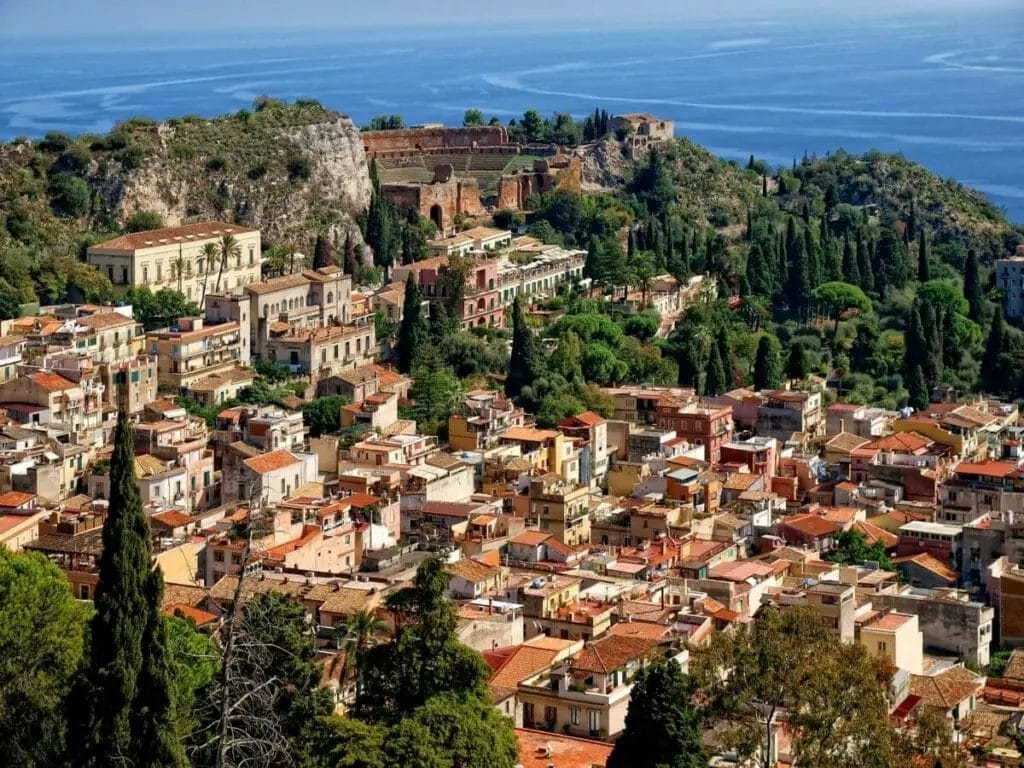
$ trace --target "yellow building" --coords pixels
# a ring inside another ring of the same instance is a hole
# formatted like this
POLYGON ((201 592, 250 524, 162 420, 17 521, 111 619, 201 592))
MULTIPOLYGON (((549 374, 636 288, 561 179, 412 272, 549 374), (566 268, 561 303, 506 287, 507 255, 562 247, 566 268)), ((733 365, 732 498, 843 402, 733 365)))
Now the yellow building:
POLYGON ((566 438, 561 432, 530 427, 514 427, 505 431, 500 437, 500 443, 504 445, 518 445, 524 457, 538 470, 561 475, 563 460, 567 457, 566 438))
POLYGON ((165 288, 179 291, 192 301, 200 302, 207 292, 229 291, 260 280, 262 257, 260 231, 248 227, 213 221, 126 234, 92 246, 87 249, 87 262, 117 286, 145 286, 155 291, 165 288), (225 258, 220 253, 212 258, 204 255, 204 247, 210 243, 219 248, 225 235, 230 235, 236 240, 237 250, 225 258))
POLYGON ((895 612, 873 616, 861 626, 859 639, 870 655, 887 662, 894 667, 905 670, 916 675, 922 674, 923 656, 923 633, 919 630, 918 617, 914 615, 895 612))
POLYGON ((585 485, 566 483, 558 476, 550 473, 531 480, 529 492, 530 504, 529 518, 535 520, 541 532, 551 534, 568 547, 590 543, 589 487, 585 485))

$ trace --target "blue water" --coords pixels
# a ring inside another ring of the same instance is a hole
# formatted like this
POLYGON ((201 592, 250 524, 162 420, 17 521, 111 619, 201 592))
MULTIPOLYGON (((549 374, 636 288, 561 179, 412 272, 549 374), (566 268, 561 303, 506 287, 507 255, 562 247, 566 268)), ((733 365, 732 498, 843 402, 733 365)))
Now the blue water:
POLYGON ((644 110, 676 120, 676 130, 724 157, 745 160, 750 153, 777 165, 788 165, 794 157, 842 148, 859 152, 872 148, 900 152, 937 172, 980 189, 1017 221, 1024 221, 1024 10, 875 22, 795 25, 774 22, 653 27, 574 27, 563 23, 511 28, 472 24, 428 29, 199 33, 186 36, 129 35, 103 40, 14 40, 0 46, 0 137, 37 136, 52 128, 74 133, 107 130, 115 121, 139 114, 159 118, 190 113, 214 115, 248 106, 255 96, 313 97, 361 122, 380 112, 401 112, 408 122, 440 121, 456 125, 468 106, 505 120, 532 106, 546 113, 565 109, 582 116, 599 105, 613 112, 644 110))

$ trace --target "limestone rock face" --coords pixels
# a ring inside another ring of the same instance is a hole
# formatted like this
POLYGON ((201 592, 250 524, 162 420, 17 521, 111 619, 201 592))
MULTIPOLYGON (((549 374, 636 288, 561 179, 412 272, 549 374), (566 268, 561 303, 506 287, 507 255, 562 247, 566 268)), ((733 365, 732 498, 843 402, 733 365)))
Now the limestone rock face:
POLYGON ((330 234, 339 246, 349 234, 357 245, 363 244, 356 218, 368 208, 371 192, 368 166, 359 130, 347 116, 321 122, 247 130, 245 125, 233 126, 234 134, 196 133, 186 145, 181 132, 187 127, 163 124, 156 127, 153 148, 138 167, 127 169, 113 162, 101 167, 91 181, 110 218, 122 223, 139 210, 157 212, 168 225, 205 219, 224 219, 260 228, 266 244, 290 244, 305 252, 312 248, 312 237, 318 232, 330 234))

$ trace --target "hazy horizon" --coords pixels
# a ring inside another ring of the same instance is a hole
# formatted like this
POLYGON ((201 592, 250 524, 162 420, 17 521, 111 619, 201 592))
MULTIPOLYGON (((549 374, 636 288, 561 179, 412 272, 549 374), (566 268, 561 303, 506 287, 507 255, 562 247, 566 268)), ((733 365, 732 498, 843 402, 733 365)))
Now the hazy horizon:
POLYGON ((378 0, 371 4, 344 7, 330 0, 298 0, 284 8, 275 0, 180 0, 171 7, 130 0, 0 0, 0 38, 26 37, 60 39, 81 35, 136 33, 175 33, 283 29, 294 30, 331 28, 437 26, 465 21, 472 32, 474 23, 506 23, 575 22, 579 25, 730 22, 760 24, 774 21, 807 22, 879 19, 985 9, 1016 10, 1020 4, 1015 0, 868 0, 841 6, 814 0, 781 0, 770 7, 757 0, 721 0, 712 6, 702 0, 634 0, 626 9, 619 0, 565 0, 555 5, 548 0, 519 0, 513 5, 483 6, 469 0, 438 0, 429 5, 408 0, 378 0))

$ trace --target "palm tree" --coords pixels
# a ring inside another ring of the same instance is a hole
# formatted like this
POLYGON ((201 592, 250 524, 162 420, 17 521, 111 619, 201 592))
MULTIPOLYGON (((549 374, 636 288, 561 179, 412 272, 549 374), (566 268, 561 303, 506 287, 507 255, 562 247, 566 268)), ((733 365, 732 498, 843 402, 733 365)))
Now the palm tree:
MULTIPOLYGON (((336 626, 335 640, 339 649, 346 648, 345 668, 342 675, 342 684, 346 681, 353 669, 357 669, 363 655, 370 646, 376 636, 390 633, 391 629, 387 623, 377 617, 373 610, 360 610, 349 616, 340 626, 336 626)), ((357 700, 360 693, 358 671, 355 678, 357 700)))
POLYGON ((179 250, 179 255, 171 261, 171 275, 177 279, 177 287, 178 293, 182 293, 182 283, 186 265, 186 261, 179 250))
POLYGON ((233 235, 227 234, 221 238, 218 251, 220 256, 220 260, 215 289, 219 293, 222 274, 224 269, 230 257, 240 255, 241 249, 233 235))
POLYGON ((206 294, 208 275, 214 261, 218 255, 218 246, 212 242, 208 242, 202 247, 201 254, 205 262, 199 270, 203 277, 202 294, 200 305, 201 310, 205 305, 205 292, 206 294))

